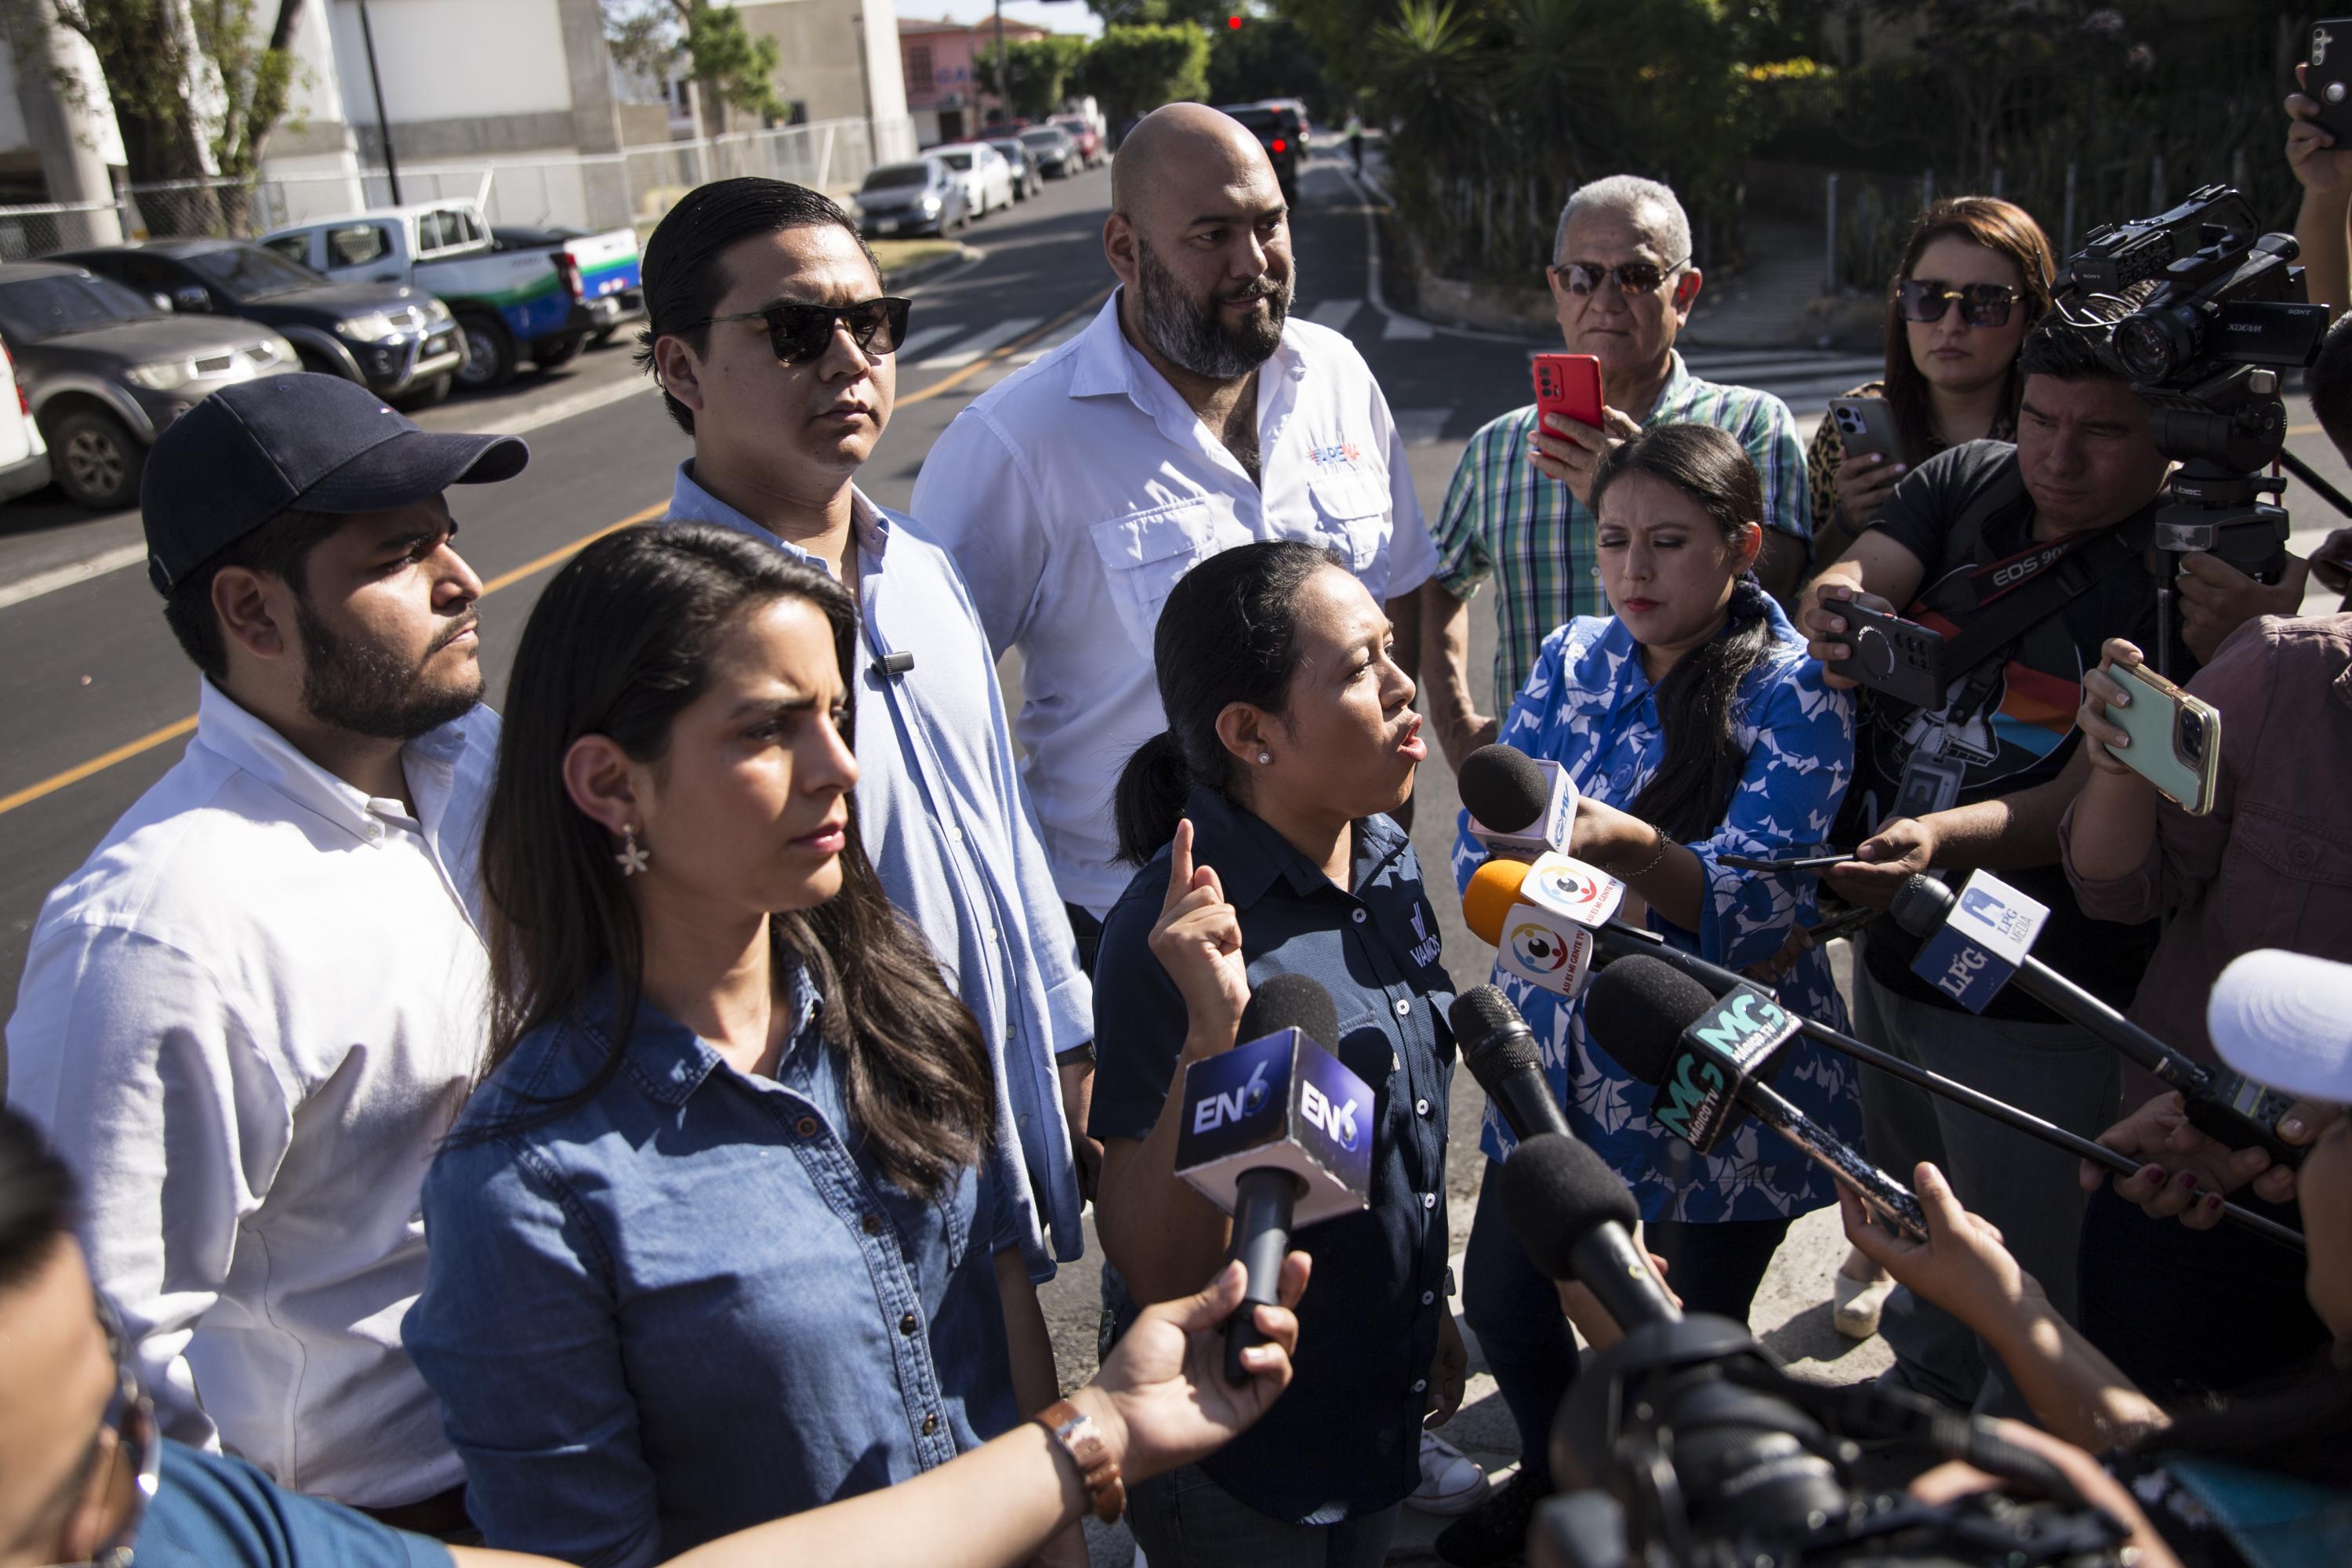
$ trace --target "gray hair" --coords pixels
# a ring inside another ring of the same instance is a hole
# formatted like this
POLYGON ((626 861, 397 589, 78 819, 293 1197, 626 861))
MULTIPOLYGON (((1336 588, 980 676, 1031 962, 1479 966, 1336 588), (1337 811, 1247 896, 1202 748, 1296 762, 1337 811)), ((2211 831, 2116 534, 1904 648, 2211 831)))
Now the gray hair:
POLYGON ((1633 215, 1664 253, 1660 258, 1681 266, 1692 259, 1690 227, 1686 214, 1672 188, 1665 184, 1636 175, 1620 174, 1585 183, 1573 192, 1559 215, 1551 258, 1558 264, 1570 224, 1580 212, 1596 209, 1622 210, 1633 215))

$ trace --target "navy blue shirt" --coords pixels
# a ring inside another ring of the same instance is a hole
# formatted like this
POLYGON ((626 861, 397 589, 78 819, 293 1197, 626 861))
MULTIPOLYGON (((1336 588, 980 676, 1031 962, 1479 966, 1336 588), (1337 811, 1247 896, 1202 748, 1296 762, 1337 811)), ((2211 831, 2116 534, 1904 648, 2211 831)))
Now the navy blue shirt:
MULTIPOLYGON (((1439 959, 1438 925, 1408 836, 1385 816, 1357 821, 1349 889, 1342 889, 1266 824, 1213 791, 1194 789, 1188 805, 1197 864, 1213 866, 1238 916, 1250 983, 1289 973, 1321 982, 1337 1004, 1339 1058, 1376 1092, 1370 1209, 1306 1229, 1296 1244, 1314 1256, 1313 1284, 1302 1301, 1295 1382, 1258 1425, 1202 1465, 1233 1496, 1276 1520, 1327 1524, 1397 1504, 1418 1482, 1419 1436, 1437 1342, 1448 1249, 1444 1177, 1448 1093, 1454 1047, 1446 1017, 1454 992, 1439 959)), ((1165 847, 1134 879, 1106 919, 1094 989, 1098 1063, 1088 1128, 1097 1139, 1148 1137, 1172 1087, 1187 1026, 1185 1004, 1147 942, 1165 899, 1171 851, 1165 847)), ((1122 1333, 1138 1309, 1114 1283, 1107 1288, 1122 1333)))
POLYGON ((205 1453, 168 1440, 162 1447, 158 1490, 140 1524, 132 1543, 139 1568, 448 1568, 451 1553, 436 1541, 396 1531, 341 1505, 283 1489, 245 1460, 205 1453))
POLYGON ((547 1121, 478 1137, 533 1102, 561 1099, 591 1080, 613 1047, 613 986, 600 984, 574 1019, 526 1035, 469 1103, 424 1184, 427 1279, 403 1328, 405 1346, 443 1405, 447 1436, 466 1464, 468 1510, 489 1544, 600 1568, 640 1568, 733 1531, 895 1483, 947 1462, 1018 1421, 992 1255, 1022 1243, 991 1164, 957 1173, 929 1201, 912 1197, 884 1178, 846 1110, 846 1059, 819 1028, 821 997, 795 969, 788 1005, 795 1021, 772 1079, 740 1073, 691 1029, 642 1005, 617 1071, 590 1100, 547 1121))

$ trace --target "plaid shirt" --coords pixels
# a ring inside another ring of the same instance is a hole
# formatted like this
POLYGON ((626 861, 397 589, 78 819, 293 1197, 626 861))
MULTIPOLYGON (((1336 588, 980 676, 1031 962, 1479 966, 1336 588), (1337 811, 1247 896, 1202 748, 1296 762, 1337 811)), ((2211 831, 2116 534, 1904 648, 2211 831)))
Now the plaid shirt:
MULTIPOLYGON (((1468 598, 1491 573, 1500 575, 1499 630, 1495 665, 1495 712, 1505 711, 1534 667, 1544 637, 1576 616, 1611 616, 1600 580, 1594 518, 1564 485, 1543 476, 1527 458, 1537 414, 1532 405, 1490 421, 1473 437, 1460 459, 1433 531, 1441 560, 1435 578, 1457 597, 1468 598)), ((1717 426, 1741 440, 1761 478, 1766 525, 1800 539, 1811 540, 1804 449, 1790 409, 1777 395, 1750 388, 1709 383, 1690 374, 1675 351, 1670 374, 1643 426, 1689 421, 1717 426)))

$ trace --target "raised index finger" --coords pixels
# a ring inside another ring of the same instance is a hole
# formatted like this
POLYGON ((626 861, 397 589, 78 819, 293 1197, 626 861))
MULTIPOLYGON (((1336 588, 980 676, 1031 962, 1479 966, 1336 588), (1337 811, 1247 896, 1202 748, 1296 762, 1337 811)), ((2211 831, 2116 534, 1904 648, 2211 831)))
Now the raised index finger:
POLYGON ((1163 902, 1163 915, 1190 892, 1193 876, 1192 845, 1194 829, 1189 817, 1180 818, 1171 845, 1170 882, 1163 902))

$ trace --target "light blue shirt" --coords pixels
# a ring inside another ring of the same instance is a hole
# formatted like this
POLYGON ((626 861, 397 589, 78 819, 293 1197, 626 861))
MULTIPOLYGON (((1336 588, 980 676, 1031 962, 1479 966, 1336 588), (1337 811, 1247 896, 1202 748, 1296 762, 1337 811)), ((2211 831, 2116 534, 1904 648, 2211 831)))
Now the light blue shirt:
MULTIPOLYGON (((1039 1281, 1083 1254, 1080 1197, 1054 1057, 1092 1039, 1092 994, 1018 774, 990 646, 956 563, 920 525, 854 492, 862 625, 856 689, 859 831, 890 901, 925 934, 952 988, 977 1017, 995 1070, 995 1148, 1006 1196, 1021 1217, 1024 1258, 1039 1281), (876 662, 886 653, 912 653, 914 667, 894 679, 877 674, 876 662)), ((803 563, 830 572, 828 563, 763 529, 694 481, 690 459, 679 466, 667 520, 720 524, 760 538, 803 563)))

